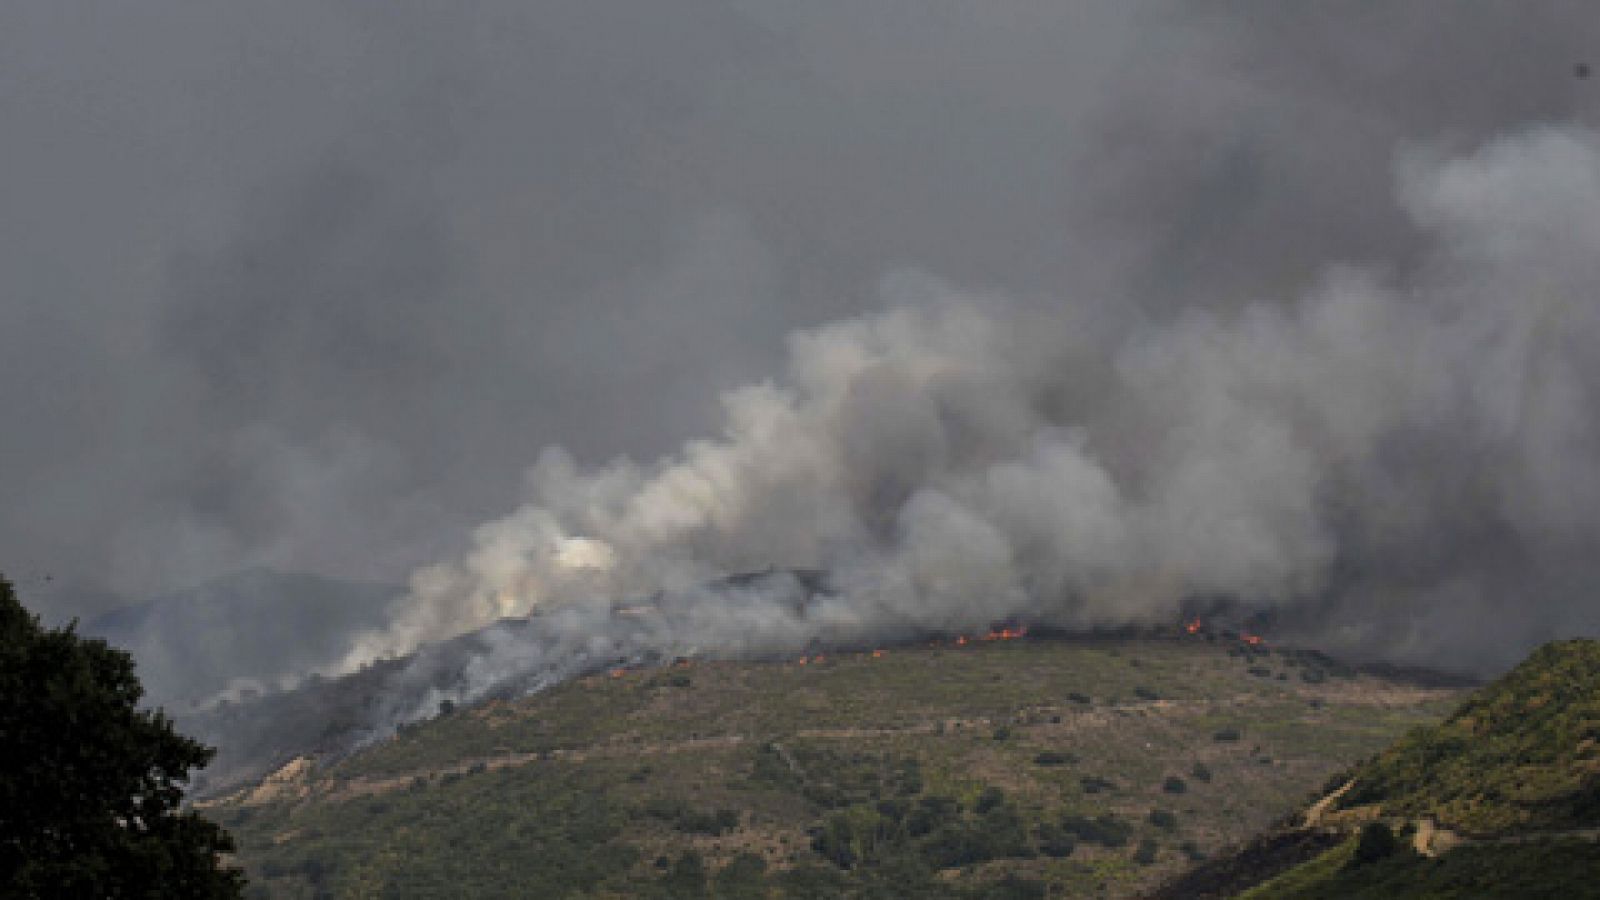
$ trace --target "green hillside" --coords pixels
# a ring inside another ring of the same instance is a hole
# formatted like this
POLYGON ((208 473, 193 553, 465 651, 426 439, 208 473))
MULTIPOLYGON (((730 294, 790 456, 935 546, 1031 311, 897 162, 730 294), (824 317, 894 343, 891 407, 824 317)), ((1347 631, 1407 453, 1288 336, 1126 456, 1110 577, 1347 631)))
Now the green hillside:
POLYGON ((1442 725, 1416 730, 1355 772, 1355 787, 1340 799, 1341 809, 1379 803, 1385 815, 1434 818, 1440 825, 1473 837, 1491 837, 1516 831, 1565 829, 1600 825, 1600 641, 1575 640, 1545 645, 1500 680, 1476 692, 1442 725))
POLYGON ((256 788, 207 806, 240 839, 240 856, 259 895, 278 897, 1005 897, 1129 895, 1260 829, 1299 803, 1332 773, 1447 712, 1460 692, 1348 672, 1313 654, 1248 648, 1221 638, 1016 640, 916 646, 779 663, 710 663, 591 676, 521 700, 453 711, 332 766, 295 762, 256 788))
POLYGON ((1441 724, 1415 729, 1382 753, 1337 779, 1345 788, 1308 810, 1303 827, 1260 839, 1231 858, 1206 864, 1162 892, 1166 897, 1237 896, 1258 900, 1299 898, 1600 897, 1600 673, 1600 641, 1574 640, 1545 645, 1503 678, 1473 693, 1441 724))
POLYGON ((1401 851, 1362 866, 1354 863, 1357 840, 1353 838, 1327 854, 1238 896, 1243 900, 1471 900, 1528 900, 1532 898, 1583 898, 1600 896, 1600 855, 1592 841, 1556 840, 1523 845, 1465 845, 1435 859, 1401 851))

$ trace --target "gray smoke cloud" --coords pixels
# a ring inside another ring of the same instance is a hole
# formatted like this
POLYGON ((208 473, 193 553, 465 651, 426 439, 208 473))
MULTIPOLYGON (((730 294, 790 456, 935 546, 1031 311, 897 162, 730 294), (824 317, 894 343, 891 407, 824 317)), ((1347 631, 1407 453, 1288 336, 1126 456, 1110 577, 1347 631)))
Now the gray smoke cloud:
MULTIPOLYGON (((1600 546, 1600 444, 1592 412, 1600 406, 1600 303, 1600 136, 1586 128, 1544 126, 1508 134, 1467 155, 1438 159, 1421 149, 1397 161, 1396 196, 1424 240, 1417 267, 1403 274, 1352 265, 1330 267, 1303 295, 1118 330, 1067 312, 1028 311, 918 275, 887 280, 884 311, 793 335, 784 378, 726 393, 723 431, 646 466, 625 461, 586 471, 560 450, 547 451, 530 473, 527 504, 476 531, 473 550, 456 562, 422 569, 414 578, 411 613, 356 654, 367 659, 566 601, 691 589, 722 574, 770 566, 835 572, 843 607, 797 631, 788 615, 771 625, 796 648, 847 618, 856 634, 975 629, 1012 616, 1077 628, 1175 619, 1194 595, 1228 595, 1260 608, 1316 609, 1315 624, 1368 654, 1490 667, 1537 638, 1593 625, 1600 607, 1582 596, 1600 546)), ((690 633, 708 647, 738 647, 765 623, 731 615, 723 594, 709 593, 690 633)))
POLYGON ((543 445, 560 442, 584 459, 657 454, 715 423, 717 392, 770 372, 789 331, 868 309, 872 280, 897 261, 935 259, 949 276, 1040 283, 1055 257, 1063 166, 1131 14, 1119 4, 983 14, 960 2, 790 5, 770 2, 493 2, 446 10, 424 3, 145 4, 19 2, 0 9, 0 107, 9 135, 0 191, 7 213, 0 249, 0 405, 16 423, 0 446, 0 537, 7 571, 56 619, 258 565, 387 582, 459 548, 470 526, 504 510, 508 489, 543 445))
POLYGON ((1073 625, 1161 619, 1191 592, 1233 593, 1333 642, 1407 659, 1492 667, 1538 637, 1593 628, 1594 536, 1594 139, 1596 88, 1571 68, 1600 42, 1600 21, 1580 2, 1525 5, 1194 3, 644 3, 424 4, 141 5, 10 4, 0 15, 0 108, 18 136, 0 182, 7 208, 0 400, 25 427, 1 444, 0 536, 24 570, 68 572, 75 585, 136 595, 258 563, 365 579, 414 575, 410 613, 354 647, 351 664, 533 609, 692 586, 725 573, 783 565, 832 569, 847 601, 834 613, 865 629, 969 627, 1015 613, 1073 625), (506 497, 531 459, 521 506, 506 497))

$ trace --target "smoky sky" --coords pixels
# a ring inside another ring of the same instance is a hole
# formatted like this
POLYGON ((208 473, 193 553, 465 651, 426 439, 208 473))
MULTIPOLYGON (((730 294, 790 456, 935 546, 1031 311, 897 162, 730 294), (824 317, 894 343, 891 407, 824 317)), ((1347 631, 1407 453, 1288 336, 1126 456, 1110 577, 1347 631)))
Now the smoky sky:
POLYGON ((662 451, 714 417, 717 391, 767 372, 788 330, 860 310, 883 266, 925 259, 960 277, 1033 281, 1055 264, 1072 131, 1128 17, 1117 5, 1064 12, 1041 6, 981 14, 960 4, 823 5, 697 3, 491 3, 447 10, 436 4, 8 4, 0 22, 0 105, 8 133, 0 190, 4 205, 4 405, 13 424, 2 443, 6 566, 22 577, 138 595, 253 564, 397 580, 517 494, 520 474, 545 444, 560 443, 589 458, 662 451))
MULTIPOLYGON (((472 527, 519 506, 543 448, 558 445, 583 465, 652 458, 719 426, 721 392, 781 374, 791 332, 878 311, 885 275, 913 269, 1030 313, 1070 313, 1084 342, 1196 314, 1292 302, 1339 264, 1369 265, 1400 278, 1439 261, 1395 190, 1397 158, 1452 158, 1520 127, 1594 123, 1600 99, 1572 67, 1600 47, 1600 23, 1586 4, 1033 2, 662 2, 125 4, 22 1, 0 9, 0 223, 0 403, 9 421, 0 445, 0 564, 25 579, 49 572, 59 587, 33 595, 61 616, 254 565, 391 581, 470 548, 472 527)), ((1521 557, 1582 555, 1583 548, 1518 542, 1485 520, 1470 547, 1408 543, 1406 561, 1432 589, 1438 568, 1460 553, 1518 555, 1495 570, 1582 580, 1580 568, 1521 557)), ((901 446, 908 465, 862 489, 913 493, 924 424, 907 404, 902 417, 868 432, 861 465, 901 446)), ((1451 456, 1422 439, 1385 446, 1385 470, 1444 479, 1451 456)), ((1050 385, 1062 409, 1109 377, 1110 360, 1050 385)), ((862 415, 874 418, 906 389, 888 376, 863 388, 862 415)), ((1354 525, 1341 546, 1363 546, 1354 525)))

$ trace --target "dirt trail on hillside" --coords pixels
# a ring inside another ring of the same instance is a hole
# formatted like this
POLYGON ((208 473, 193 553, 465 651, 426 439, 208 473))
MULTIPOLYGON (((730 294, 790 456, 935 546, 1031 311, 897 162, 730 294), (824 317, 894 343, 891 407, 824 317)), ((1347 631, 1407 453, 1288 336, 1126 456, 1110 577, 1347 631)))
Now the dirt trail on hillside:
MULTIPOLYGON (((395 773, 336 780, 316 777, 307 765, 289 773, 273 773, 267 782, 295 781, 294 795, 302 798, 314 795, 325 799, 341 800, 380 795, 409 787, 419 779, 426 781, 545 762, 576 762, 639 756, 682 754, 735 747, 752 739, 747 735, 732 734, 664 742, 640 743, 617 740, 580 749, 559 749, 543 752, 514 752, 465 759, 449 765, 416 768, 395 773)), ((814 728, 795 731, 788 737, 819 740, 856 740, 939 733, 940 729, 975 729, 1017 724, 1015 715, 959 718, 945 717, 899 726, 814 728)), ((1062 718, 1080 726, 1107 727, 1118 714, 1155 711, 1164 712, 1178 709, 1171 701, 1157 701, 1122 704, 1075 712, 1061 711, 1062 718)), ((257 805, 290 795, 281 788, 265 793, 250 789, 234 796, 231 801, 241 806, 257 805)), ((785 748, 786 762, 793 768, 798 766, 785 748)))
MULTIPOLYGON (((755 739, 750 735, 731 734, 647 743, 633 743, 624 736, 587 747, 536 752, 512 752, 469 758, 447 765, 424 767, 388 774, 339 779, 317 776, 309 765, 271 774, 263 782, 273 784, 273 790, 248 789, 216 802, 252 806, 292 796, 303 799, 312 796, 336 800, 379 795, 407 788, 417 782, 547 762, 582 762, 599 759, 690 753, 734 747, 755 739)), ((863 740, 1007 726, 1043 725, 1020 716, 1051 717, 1048 727, 1091 730, 1112 727, 1119 718, 1130 715, 1179 715, 1205 712, 1201 707, 1182 706, 1164 698, 1084 708, 1035 708, 1008 715, 960 717, 943 716, 902 725, 871 727, 842 726, 801 729, 788 734, 784 739, 863 740)), ((1263 702, 1256 694, 1241 693, 1209 706, 1244 707, 1263 702)), ((1387 705, 1395 698, 1369 695, 1363 698, 1368 704, 1387 705)), ((1319 816, 1348 785, 1318 804, 1319 816)), ((799 768, 785 747, 785 762, 793 769, 799 768)))
POLYGON ((1376 805, 1367 807, 1369 814, 1330 823, 1330 809, 1355 786, 1357 780, 1351 779, 1336 790, 1323 797, 1305 811, 1300 828, 1309 830, 1331 826, 1334 830, 1352 832, 1355 825, 1363 825, 1370 821, 1384 821, 1397 830, 1409 825, 1413 826, 1412 848, 1417 854, 1430 858, 1436 858, 1462 846, 1510 845, 1562 840, 1600 841, 1600 827, 1535 832, 1491 838, 1472 838, 1442 826, 1430 817, 1408 820, 1386 819, 1379 817, 1376 805))
POLYGON ((1356 781, 1352 779, 1334 791, 1320 799, 1307 810, 1302 821, 1305 827, 1315 827, 1321 822, 1329 809, 1345 794, 1352 789, 1356 781))
POLYGON ((1584 828, 1534 832, 1490 838, 1471 838, 1439 826, 1431 819, 1416 820, 1416 834, 1413 844, 1414 849, 1423 856, 1435 858, 1463 846, 1493 846, 1516 845, 1566 840, 1600 842, 1600 828, 1584 828))

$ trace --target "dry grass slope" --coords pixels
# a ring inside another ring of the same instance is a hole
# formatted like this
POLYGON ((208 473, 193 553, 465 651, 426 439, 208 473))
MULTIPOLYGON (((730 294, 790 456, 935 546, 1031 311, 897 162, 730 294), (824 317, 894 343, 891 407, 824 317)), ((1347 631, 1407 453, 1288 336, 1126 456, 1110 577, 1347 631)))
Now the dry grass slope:
POLYGON ((1025 640, 925 645, 777 663, 706 663, 593 676, 514 702, 499 702, 445 715, 325 770, 299 764, 265 791, 243 792, 211 808, 240 838, 242 859, 264 897, 438 896, 895 897, 1119 896, 1132 894, 1263 827, 1305 799, 1331 773, 1375 752, 1414 725, 1435 721, 1460 698, 1457 691, 1344 672, 1327 677, 1327 661, 1312 654, 1243 647, 1212 636, 1137 639, 1025 640))

